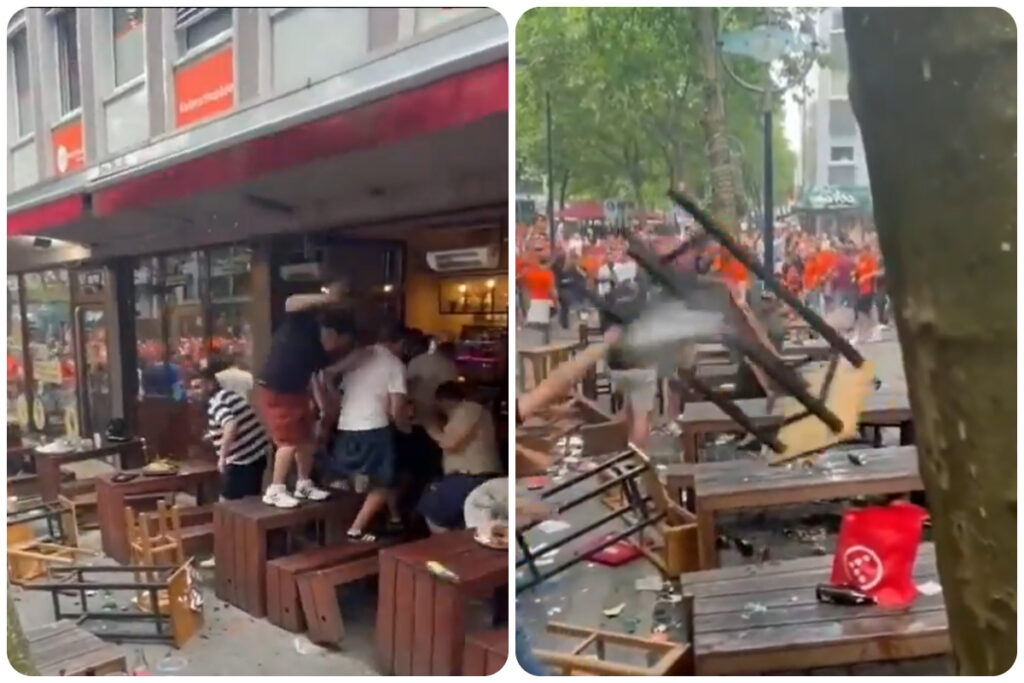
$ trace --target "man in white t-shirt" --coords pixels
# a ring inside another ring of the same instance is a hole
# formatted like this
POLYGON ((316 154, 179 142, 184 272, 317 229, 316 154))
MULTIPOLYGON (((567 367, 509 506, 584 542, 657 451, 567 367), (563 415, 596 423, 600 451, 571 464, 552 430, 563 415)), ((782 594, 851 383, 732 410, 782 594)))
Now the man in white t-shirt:
POLYGON ((435 402, 434 394, 438 387, 445 382, 458 380, 458 371, 454 360, 455 346, 450 342, 445 342, 438 345, 434 351, 427 351, 416 356, 410 360, 406 370, 406 378, 409 395, 414 409, 414 424, 419 425, 424 424, 422 417, 431 413, 435 402))
POLYGON ((397 453, 394 428, 409 432, 409 421, 405 369, 399 357, 403 336, 402 327, 388 324, 382 331, 377 344, 371 348, 367 359, 344 375, 338 429, 333 454, 334 464, 346 475, 365 475, 370 483, 370 490, 363 505, 348 531, 348 536, 355 540, 373 541, 376 537, 364 531, 378 513, 387 505, 392 530, 397 531, 402 524, 395 493, 397 453))

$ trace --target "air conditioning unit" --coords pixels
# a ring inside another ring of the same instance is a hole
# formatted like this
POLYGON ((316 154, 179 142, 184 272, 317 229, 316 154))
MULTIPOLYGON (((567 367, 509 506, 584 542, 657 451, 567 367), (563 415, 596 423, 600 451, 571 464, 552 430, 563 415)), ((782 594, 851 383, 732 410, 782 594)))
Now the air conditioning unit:
POLYGON ((500 261, 500 253, 496 245, 465 249, 429 252, 426 254, 427 262, 430 268, 436 272, 448 272, 493 269, 497 267, 500 261))
POLYGON ((309 262, 280 266, 279 273, 282 280, 288 282, 323 282, 325 278, 322 263, 313 261, 315 262, 309 262))

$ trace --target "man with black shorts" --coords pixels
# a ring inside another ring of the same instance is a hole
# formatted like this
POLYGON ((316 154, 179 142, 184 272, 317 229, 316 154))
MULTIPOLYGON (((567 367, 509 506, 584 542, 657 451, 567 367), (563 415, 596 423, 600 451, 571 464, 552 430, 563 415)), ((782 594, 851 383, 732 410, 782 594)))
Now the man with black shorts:
POLYGON ((343 378, 341 410, 337 425, 338 431, 331 459, 333 469, 346 476, 362 475, 369 480, 370 489, 348 532, 349 539, 371 542, 376 536, 365 531, 378 513, 386 507, 389 513, 390 531, 399 532, 402 522, 396 494, 398 457, 395 428, 407 434, 410 430, 405 368, 399 357, 405 332, 400 325, 386 325, 380 334, 378 343, 369 349, 363 362, 346 373, 343 378))

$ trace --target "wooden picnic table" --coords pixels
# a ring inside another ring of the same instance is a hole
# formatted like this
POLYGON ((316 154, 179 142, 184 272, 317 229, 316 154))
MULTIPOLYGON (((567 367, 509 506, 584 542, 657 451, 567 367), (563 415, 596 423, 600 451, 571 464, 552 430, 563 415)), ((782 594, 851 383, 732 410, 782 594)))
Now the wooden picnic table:
POLYGON ((98 448, 91 446, 83 449, 60 453, 48 453, 33 449, 31 453, 39 480, 40 493, 44 502, 56 501, 61 491, 61 467, 72 463, 117 457, 117 468, 123 470, 130 470, 139 468, 146 464, 142 440, 134 439, 126 442, 105 442, 98 448))
POLYGON ((517 349, 520 366, 519 379, 519 391, 523 392, 528 388, 535 386, 545 379, 553 367, 569 359, 573 352, 579 349, 580 345, 578 341, 564 341, 547 344, 543 346, 517 349), (528 363, 532 373, 532 384, 527 385, 525 371, 528 363))
MULTIPOLYGON (((684 462, 693 463, 698 462, 698 452, 702 439, 742 431, 739 426, 713 403, 702 401, 687 404, 679 421, 684 462)), ((902 392, 877 391, 868 395, 858 422, 863 426, 896 426, 901 428, 901 443, 912 442, 912 416, 908 395, 902 392)), ((736 405, 744 412, 756 427, 773 427, 781 424, 783 401, 778 399, 771 414, 767 410, 767 398, 735 400, 736 405)))
POLYGON ((382 550, 379 556, 379 584, 376 635, 378 659, 383 673, 398 675, 460 675, 463 662, 468 598, 490 597, 497 590, 508 585, 508 551, 486 548, 473 539, 474 529, 434 535, 427 539, 382 550), (439 578, 429 571, 425 564, 435 560, 458 576, 457 582, 439 578))
MULTIPOLYGON (((833 557, 825 556, 703 571, 682 575, 683 593, 693 596, 693 638, 696 675, 748 675, 934 656, 951 652, 943 594, 920 595, 908 611, 894 611, 875 606, 845 606, 817 603, 814 587, 829 581, 833 557)), ((917 584, 939 582, 933 544, 921 544, 913 573, 917 584)))
POLYGON ((300 529, 312 523, 318 525, 318 539, 323 545, 343 540, 348 526, 354 518, 362 501, 362 496, 338 492, 327 500, 318 502, 304 502, 293 508, 279 508, 264 503, 260 495, 218 502, 214 507, 214 552, 216 572, 215 590, 216 596, 255 617, 264 617, 267 613, 267 562, 279 556, 287 555, 293 540, 289 535, 289 531, 300 529), (272 535, 282 542, 272 543, 272 535))
POLYGON ((713 463, 668 465, 663 472, 669 494, 674 502, 680 502, 682 490, 694 492, 688 498, 697 517, 699 567, 710 570, 718 565, 716 544, 715 515, 722 512, 763 508, 869 495, 898 494, 924 490, 918 468, 917 449, 913 445, 855 451, 863 458, 864 465, 856 465, 849 458, 850 451, 828 451, 811 468, 798 463, 788 466, 771 466, 762 458, 749 458, 713 463))
POLYGON ((129 482, 112 482, 113 472, 96 477, 95 487, 102 548, 105 554, 122 564, 128 564, 132 558, 125 518, 125 509, 132 497, 150 494, 186 491, 194 493, 197 505, 216 499, 219 481, 216 463, 204 460, 179 462, 179 471, 172 475, 147 476, 141 474, 129 482))

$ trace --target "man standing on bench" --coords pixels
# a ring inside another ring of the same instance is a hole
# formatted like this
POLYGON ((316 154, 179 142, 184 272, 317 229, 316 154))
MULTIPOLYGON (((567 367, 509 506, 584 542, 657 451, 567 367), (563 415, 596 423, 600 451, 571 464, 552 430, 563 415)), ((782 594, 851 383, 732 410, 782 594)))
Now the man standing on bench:
POLYGON ((362 355, 355 351, 331 366, 332 357, 354 346, 354 324, 347 316, 332 314, 318 319, 316 310, 342 305, 344 290, 342 283, 334 283, 321 294, 292 295, 285 302, 285 321, 274 333, 266 362, 257 381, 257 403, 276 447, 272 481, 262 499, 265 503, 283 508, 296 507, 300 499, 319 501, 330 496, 327 492, 314 486, 311 476, 316 443, 312 393, 319 384, 311 382, 314 375, 325 368, 328 374, 342 372, 362 360, 362 355), (297 470, 297 479, 293 496, 286 491, 286 481, 294 460, 297 470))

